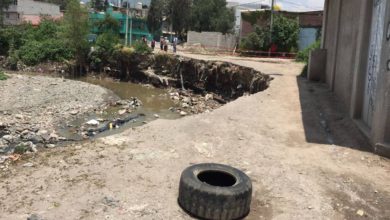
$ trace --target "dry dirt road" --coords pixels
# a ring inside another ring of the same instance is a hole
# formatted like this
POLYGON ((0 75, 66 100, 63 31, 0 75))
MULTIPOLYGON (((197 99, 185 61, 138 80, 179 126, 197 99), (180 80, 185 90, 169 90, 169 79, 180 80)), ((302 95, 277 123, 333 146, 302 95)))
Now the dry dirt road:
POLYGON ((308 82, 297 77, 303 65, 288 61, 248 59, 191 55, 197 58, 227 61, 255 68, 274 77, 268 90, 254 95, 242 97, 210 113, 191 116, 176 120, 158 120, 139 128, 126 130, 122 133, 82 144, 40 153, 13 166, 11 170, 0 177, 0 219, 25 219, 33 213, 45 219, 191 219, 177 205, 178 184, 181 171, 191 164, 205 162, 225 163, 244 170, 252 179, 254 190, 251 212, 247 219, 253 220, 262 219, 390 219, 390 161, 366 151, 369 147, 351 121, 340 110, 340 106, 324 85, 308 82), (34 167, 22 167, 28 161, 33 163, 34 167))

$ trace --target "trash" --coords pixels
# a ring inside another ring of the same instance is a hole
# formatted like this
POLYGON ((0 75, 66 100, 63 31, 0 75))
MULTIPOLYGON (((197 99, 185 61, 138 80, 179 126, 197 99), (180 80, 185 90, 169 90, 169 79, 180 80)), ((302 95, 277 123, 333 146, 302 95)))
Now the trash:
POLYGON ((160 116, 158 114, 154 114, 155 119, 156 118, 159 118, 160 116))
POLYGON ((13 154, 7 157, 13 161, 16 161, 20 159, 21 157, 21 155, 19 154, 13 154))
POLYGON ((101 123, 97 120, 93 119, 94 120, 91 120, 85 123, 88 125, 93 126, 97 126, 101 123))
POLYGON ((33 167, 34 165, 35 164, 28 162, 30 163, 26 163, 21 166, 25 167, 33 167))
POLYGON ((186 116, 188 114, 184 111, 180 111, 180 115, 182 116, 186 116))

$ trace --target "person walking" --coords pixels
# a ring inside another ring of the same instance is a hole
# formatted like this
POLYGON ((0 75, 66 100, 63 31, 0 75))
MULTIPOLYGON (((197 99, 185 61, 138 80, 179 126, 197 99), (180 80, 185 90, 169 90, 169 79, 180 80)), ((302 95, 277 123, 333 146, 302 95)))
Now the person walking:
POLYGON ((151 42, 151 47, 154 52, 155 46, 156 40, 155 42, 154 38, 151 42))
POLYGON ((176 53, 177 49, 178 38, 175 36, 173 40, 173 52, 176 53))
POLYGON ((164 45, 164 39, 162 36, 160 39, 160 48, 162 52, 164 48, 163 49, 164 45))
POLYGON ((164 51, 167 52, 168 50, 168 40, 166 37, 164 40, 164 51))

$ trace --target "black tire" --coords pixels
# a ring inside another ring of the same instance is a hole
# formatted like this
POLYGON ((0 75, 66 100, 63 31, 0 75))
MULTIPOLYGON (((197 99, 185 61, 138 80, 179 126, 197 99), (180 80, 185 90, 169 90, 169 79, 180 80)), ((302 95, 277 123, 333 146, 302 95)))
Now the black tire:
POLYGON ((226 165, 206 163, 207 164, 199 164, 188 167, 182 173, 180 181, 178 203, 186 212, 195 217, 203 219, 216 220, 221 220, 240 219, 244 217, 249 213, 251 200, 252 186, 250 178, 243 172, 235 168, 226 165))

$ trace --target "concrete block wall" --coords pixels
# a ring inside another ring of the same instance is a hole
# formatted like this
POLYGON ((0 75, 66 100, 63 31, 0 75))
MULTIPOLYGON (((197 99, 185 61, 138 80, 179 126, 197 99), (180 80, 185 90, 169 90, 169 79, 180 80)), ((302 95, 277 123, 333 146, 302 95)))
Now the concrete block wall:
POLYGON ((372 27, 374 2, 367 0, 341 0, 339 1, 325 0, 325 18, 323 30, 323 37, 322 48, 326 50, 326 76, 325 80, 329 87, 343 104, 344 109, 348 111, 358 126, 371 142, 374 150, 378 153, 386 156, 390 156, 390 2, 386 2, 386 12, 384 24, 385 26, 384 34, 388 33, 388 38, 384 37, 382 44, 382 49, 380 63, 380 67, 376 81, 377 81, 374 103, 374 110, 372 114, 372 123, 368 124, 363 118, 363 112, 364 98, 366 91, 366 87, 367 69, 369 52, 371 25, 372 27))
POLYGON ((58 16, 62 15, 60 13, 59 6, 54 4, 47 3, 34 1, 32 0, 18 0, 18 4, 17 9, 19 12, 23 12, 24 15, 43 15, 58 16))
POLYGON ((205 47, 210 49, 221 50, 232 50, 235 48, 237 40, 236 36, 231 34, 224 34, 217 32, 199 32, 189 31, 187 37, 187 43, 190 45, 196 44, 200 44, 205 47))

